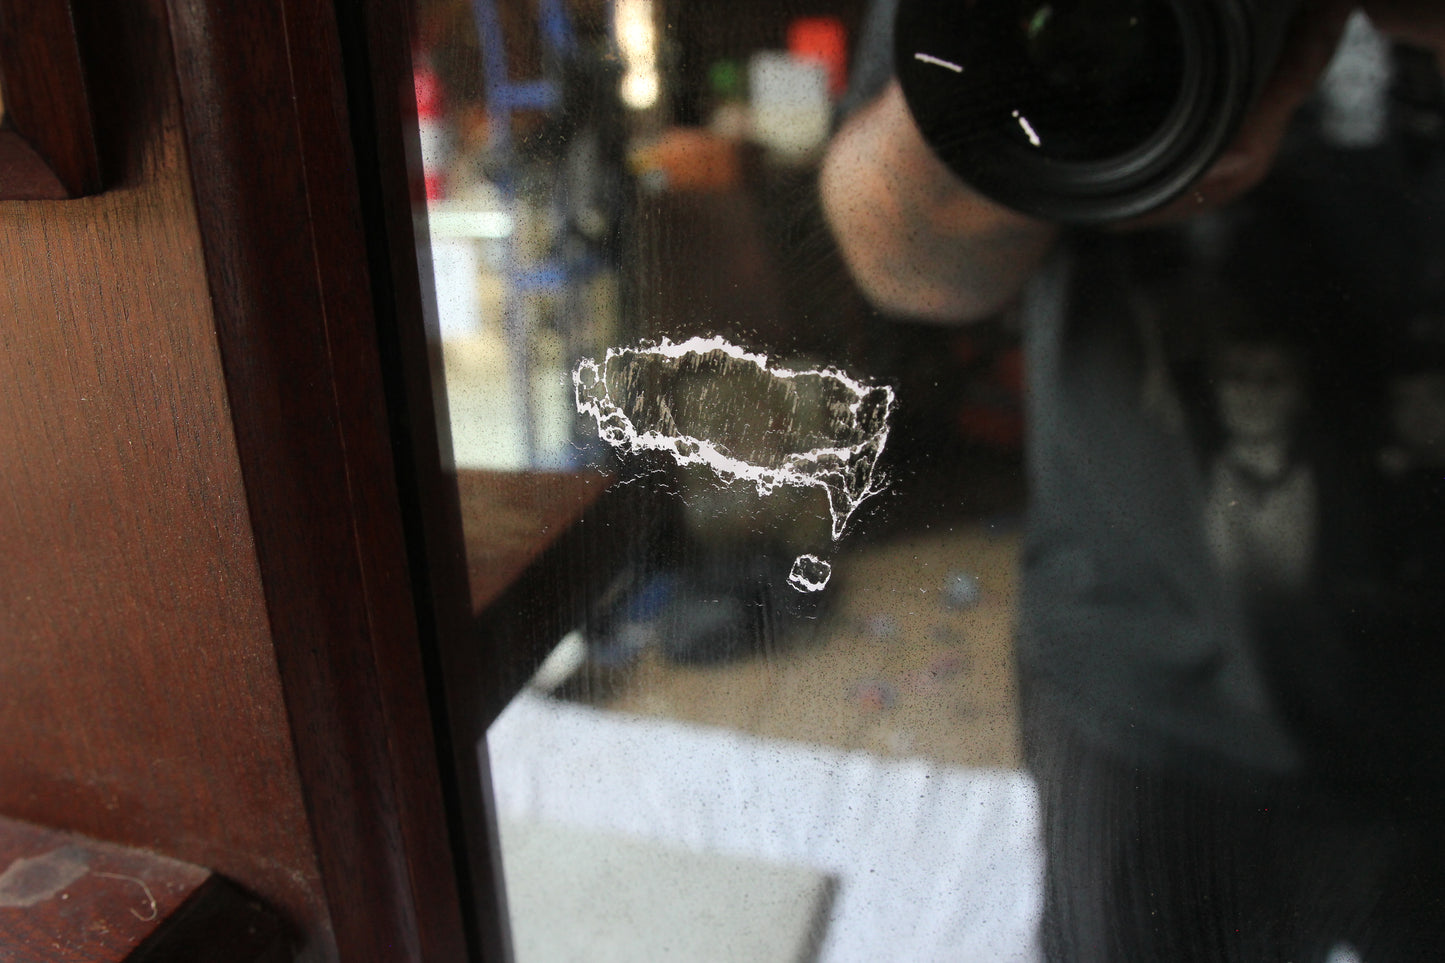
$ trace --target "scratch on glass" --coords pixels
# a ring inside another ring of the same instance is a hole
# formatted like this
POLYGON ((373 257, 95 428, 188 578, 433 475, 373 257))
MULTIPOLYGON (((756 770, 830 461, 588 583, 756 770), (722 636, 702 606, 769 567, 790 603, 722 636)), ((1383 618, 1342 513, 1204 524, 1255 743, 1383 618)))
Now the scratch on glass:
POLYGON ((964 67, 958 64, 933 55, 917 51, 914 55, 914 59, 924 63, 941 67, 956 73, 963 73, 964 67))
POLYGON ((1032 126, 1026 117, 1022 116, 1019 110, 1014 110, 1011 115, 1015 118, 1033 146, 1037 147, 1041 146, 1041 140, 1032 126))

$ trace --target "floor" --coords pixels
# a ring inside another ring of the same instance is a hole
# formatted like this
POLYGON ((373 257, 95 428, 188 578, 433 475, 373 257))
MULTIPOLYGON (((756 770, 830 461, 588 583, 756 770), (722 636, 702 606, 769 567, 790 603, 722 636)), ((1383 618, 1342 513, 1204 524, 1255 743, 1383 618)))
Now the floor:
POLYGON ((693 667, 672 664, 651 649, 629 668, 590 688, 593 703, 620 712, 724 727, 758 737, 793 740, 893 757, 917 757, 963 767, 1016 768, 1020 762, 1012 656, 1012 635, 1018 538, 1015 531, 995 531, 979 520, 858 548, 837 560, 830 592, 836 593, 831 612, 820 621, 813 642, 723 666, 693 667))
POLYGON ((560 692, 574 701, 632 716, 720 727, 747 735, 967 768, 1016 769, 1021 766, 1013 651, 1022 486, 1016 457, 960 448, 949 458, 924 459, 910 453, 905 442, 888 470, 896 482, 839 542, 822 614, 803 634, 760 654, 717 665, 693 666, 674 663, 653 647, 622 668, 587 666, 560 692))

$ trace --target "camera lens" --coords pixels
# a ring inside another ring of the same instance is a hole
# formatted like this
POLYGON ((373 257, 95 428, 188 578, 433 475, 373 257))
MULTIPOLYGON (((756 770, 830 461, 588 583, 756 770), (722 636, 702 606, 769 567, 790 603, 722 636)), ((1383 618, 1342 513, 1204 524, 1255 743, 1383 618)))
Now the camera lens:
POLYGON ((1271 68, 1294 0, 901 0, 895 24, 896 71, 911 111, 929 145, 967 184, 1007 206, 1055 221, 1090 223, 1138 215, 1171 200, 1198 177, 1228 141, 1271 68))
POLYGON ((1028 0, 1015 4, 998 4, 991 16, 1005 20, 996 25, 999 47, 992 57, 977 62, 980 70, 992 72, 973 89, 1016 91, 1002 102, 986 97, 975 109, 991 118, 1002 135, 1024 140, 1047 155, 1069 160, 1102 160, 1142 145, 1161 125, 1178 99, 1183 83, 1183 49, 1179 25, 1168 5, 1152 0, 1028 0))

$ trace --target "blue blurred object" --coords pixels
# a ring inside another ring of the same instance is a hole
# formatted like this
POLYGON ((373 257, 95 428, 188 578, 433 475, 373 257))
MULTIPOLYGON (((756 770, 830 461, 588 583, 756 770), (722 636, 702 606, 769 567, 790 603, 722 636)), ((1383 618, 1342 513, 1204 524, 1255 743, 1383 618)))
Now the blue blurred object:
POLYGON ((982 598, 982 589, 977 577, 964 571, 950 571, 945 579, 942 593, 944 604, 951 609, 960 610, 971 608, 979 604, 982 598))
POLYGON ((899 622, 896 616, 886 613, 880 613, 869 616, 865 621, 865 632, 876 640, 881 641, 891 641, 897 637, 900 629, 899 622))

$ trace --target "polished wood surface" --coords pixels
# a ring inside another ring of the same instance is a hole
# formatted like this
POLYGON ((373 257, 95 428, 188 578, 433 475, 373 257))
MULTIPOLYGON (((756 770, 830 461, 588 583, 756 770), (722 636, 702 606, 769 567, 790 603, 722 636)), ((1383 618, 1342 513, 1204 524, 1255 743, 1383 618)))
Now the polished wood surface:
POLYGON ((297 935, 305 960, 450 960, 467 958, 410 573, 373 303, 334 8, 300 0, 231 5, 195 0, 85 4, 76 7, 80 35, 100 39, 87 58, 109 191, 92 199, 0 203, 0 549, 0 812, 209 866, 277 906, 297 935))
POLYGON ((154 963, 202 960, 220 963, 278 963, 292 958, 288 937, 278 918, 260 902, 204 868, 135 849, 110 845, 0 817, 0 958, 17 963, 154 963))
POLYGON ((106 845, 0 818, 0 953, 8 960, 83 960, 100 963, 123 960, 167 921, 212 875, 205 869, 132 849, 106 845))
POLYGON ((77 201, 0 202, 0 589, 0 813, 162 853, 226 873, 279 908, 323 951, 330 943, 328 918, 276 663, 223 378, 179 115, 164 7, 156 2, 87 5, 85 27, 105 40, 91 55, 103 155, 114 174, 111 191, 77 201))
POLYGON ((93 193, 102 186, 81 49, 69 0, 0 0, 0 87, 4 90, 0 113, 0 199, 55 199, 93 193))
POLYGON ((468 556, 483 549, 464 532, 464 512, 477 519, 477 507, 462 507, 475 496, 476 479, 455 476, 440 334, 432 282, 412 59, 416 36, 411 4, 381 0, 339 7, 339 22, 348 69, 351 118, 357 150, 357 170, 370 246, 378 331, 385 356, 389 410, 397 427, 398 484, 430 690, 437 712, 435 730, 443 759, 448 823, 461 854, 456 871, 474 954, 489 961, 512 958, 499 841, 484 734, 498 709, 494 693, 504 690, 530 656, 491 635, 480 639, 469 583, 486 564, 469 563, 468 556))

